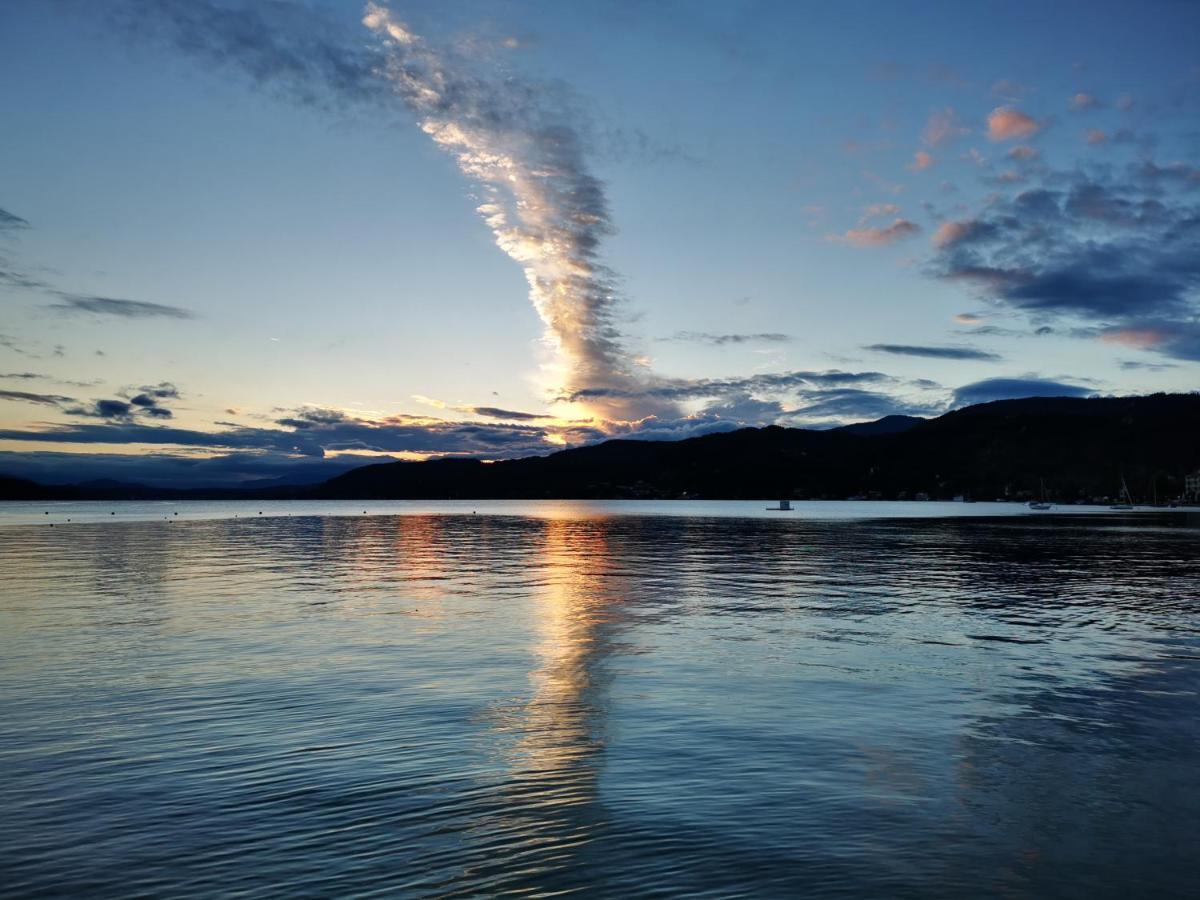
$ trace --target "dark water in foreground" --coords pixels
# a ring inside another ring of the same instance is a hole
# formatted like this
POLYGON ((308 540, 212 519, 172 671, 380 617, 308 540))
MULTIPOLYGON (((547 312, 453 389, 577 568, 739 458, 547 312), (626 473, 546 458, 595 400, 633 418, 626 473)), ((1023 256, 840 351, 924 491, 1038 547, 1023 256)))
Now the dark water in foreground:
POLYGON ((365 896, 529 894, 964 897, 1194 896, 1200 864, 1200 530, 1186 518, 830 521, 682 517, 554 518, 412 515, 13 526, 0 530, 0 892, 9 897, 54 893, 93 897, 221 895, 365 896))

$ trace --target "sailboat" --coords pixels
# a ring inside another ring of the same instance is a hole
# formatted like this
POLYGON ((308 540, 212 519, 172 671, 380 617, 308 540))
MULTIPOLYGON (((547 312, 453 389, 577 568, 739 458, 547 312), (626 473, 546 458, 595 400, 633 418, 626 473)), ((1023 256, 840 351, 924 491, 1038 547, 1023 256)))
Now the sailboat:
POLYGON ((1134 510, 1133 502, 1125 480, 1122 474, 1121 481, 1121 486, 1122 490, 1119 498, 1119 502, 1110 506, 1110 510, 1116 510, 1120 511, 1127 510, 1134 510))
POLYGON ((1039 478, 1040 490, 1040 500, 1034 501, 1030 501, 1026 504, 1030 510, 1048 510, 1054 507, 1052 503, 1046 501, 1045 494, 1044 480, 1039 478))

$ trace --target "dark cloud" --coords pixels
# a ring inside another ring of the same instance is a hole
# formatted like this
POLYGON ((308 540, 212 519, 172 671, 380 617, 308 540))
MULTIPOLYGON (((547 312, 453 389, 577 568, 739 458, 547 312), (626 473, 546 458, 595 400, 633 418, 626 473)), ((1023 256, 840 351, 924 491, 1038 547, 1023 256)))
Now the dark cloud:
POLYGON ((140 483, 158 487, 175 488, 210 488, 252 485, 257 482, 296 484, 318 483, 366 463, 391 461, 389 457, 344 456, 324 459, 273 452, 237 452, 206 456, 157 452, 122 454, 41 451, 36 453, 0 451, 0 472, 49 484, 69 484, 101 479, 140 483))
POLYGON ((75 416, 90 417, 110 419, 125 419, 130 417, 136 409, 132 404, 122 400, 110 399, 99 399, 86 406, 77 407, 67 410, 68 414, 75 416))
POLYGON ((189 310, 178 307, 155 303, 97 296, 83 296, 54 291, 55 295, 60 298, 60 302, 52 304, 50 308, 66 314, 84 313, 133 319, 156 318, 189 319, 196 318, 195 314, 189 310))
POLYGON ((87 404, 65 410, 68 415, 111 420, 132 421, 136 415, 160 420, 173 418, 173 412, 160 402, 166 399, 175 399, 179 397, 179 392, 176 386, 168 382, 161 383, 123 390, 119 399, 114 398, 98 399, 87 404))
POLYGON ((49 376, 35 373, 25 372, 21 373, 10 373, 0 374, 0 379, 29 380, 49 380, 49 376))
POLYGON ((180 396, 178 388, 172 383, 168 382, 161 382, 154 385, 143 385, 138 390, 144 394, 157 400, 168 399, 176 399, 180 396))
POLYGON ((1152 363, 1141 361, 1122 361, 1119 365, 1121 369, 1129 371, 1161 371, 1178 368, 1178 365, 1169 363, 1152 363))
POLYGON ((30 227, 30 223, 26 220, 0 207, 0 231, 11 230, 25 229, 30 227))
POLYGON ((810 393, 804 398, 805 402, 789 414, 790 419, 802 421, 808 419, 836 419, 846 421, 857 421, 880 418, 892 414, 922 416, 941 413, 942 409, 923 403, 908 401, 886 393, 856 388, 838 388, 810 393))
POLYGON ((125 0, 111 8, 111 21, 131 35, 179 51, 218 67, 240 70, 260 87, 290 101, 329 110, 340 110, 348 103, 386 104, 394 97, 388 83, 379 75, 387 60, 380 50, 349 34, 331 18, 306 5, 282 0, 257 0, 251 7, 223 5, 205 0, 125 0))
POLYGON ((1006 378, 1001 377, 977 381, 960 387, 954 391, 952 401, 953 408, 1005 399, 1014 399, 1030 397, 1085 397, 1095 393, 1094 389, 1070 383, 1031 377, 1006 378))
POLYGON ((458 411, 471 413, 483 417, 501 420, 520 421, 534 421, 548 419, 552 417, 542 414, 535 414, 492 407, 461 407, 458 411))
POLYGON ((8 400, 55 406, 65 403, 75 402, 73 398, 60 395, 34 393, 18 391, 0 390, 0 400, 8 400))
POLYGON ((1191 167, 1143 163, 1118 175, 1107 169, 1091 172, 1045 173, 1042 185, 993 202, 975 219, 942 223, 934 237, 938 249, 932 268, 939 277, 973 284, 988 299, 1027 314, 1036 321, 1067 317, 1099 330, 1092 333, 1122 344, 1121 334, 1132 335, 1127 341, 1179 358, 1200 359, 1200 337, 1194 324, 1200 280, 1200 209, 1183 188, 1200 186, 1200 179, 1191 167))
POLYGON ((333 410, 306 409, 279 420, 286 428, 235 427, 212 432, 140 423, 132 418, 133 406, 119 401, 97 401, 95 413, 111 421, 104 424, 57 425, 39 429, 0 431, 0 439, 86 444, 135 444, 285 453, 320 458, 330 451, 349 451, 502 457, 543 454, 559 448, 547 440, 549 432, 542 427, 514 424, 486 424, 399 417, 376 421, 357 419, 333 410))
POLYGON ((891 344, 874 344, 865 346, 863 349, 895 355, 940 359, 961 360, 997 361, 1003 358, 999 354, 969 347, 935 346, 891 344))
POLYGON ((680 331, 669 337, 660 338, 661 341, 672 341, 702 343, 717 346, 752 343, 780 343, 795 340, 791 335, 770 332, 764 333, 717 333, 686 331, 680 331))

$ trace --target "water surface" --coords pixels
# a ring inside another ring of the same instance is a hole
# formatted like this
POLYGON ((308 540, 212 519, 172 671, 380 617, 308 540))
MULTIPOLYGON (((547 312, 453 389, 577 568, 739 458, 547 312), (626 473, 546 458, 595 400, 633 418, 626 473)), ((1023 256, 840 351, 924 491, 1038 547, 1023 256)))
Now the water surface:
POLYGON ((407 508, 406 515, 339 513, 202 515, 189 506, 133 514, 133 504, 108 522, 15 524, 0 529, 0 875, 5 895, 158 896, 449 896, 586 891, 599 895, 994 897, 1192 896, 1200 841, 1200 534, 1193 516, 836 519, 807 515, 615 515, 593 504, 470 510, 407 508))

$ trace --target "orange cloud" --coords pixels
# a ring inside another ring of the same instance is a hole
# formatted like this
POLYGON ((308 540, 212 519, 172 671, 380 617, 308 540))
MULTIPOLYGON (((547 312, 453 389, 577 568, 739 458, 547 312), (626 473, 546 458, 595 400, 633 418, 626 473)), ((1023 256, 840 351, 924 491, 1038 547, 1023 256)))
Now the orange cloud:
POLYGON ((1022 160, 1029 160, 1037 157, 1038 151, 1034 148, 1027 145, 1020 145, 1009 150, 1007 155, 1011 158, 1022 160))
POLYGON ((975 223, 970 220, 965 221, 948 221, 940 223, 932 237, 932 243, 939 248, 955 243, 968 234, 975 223))
POLYGON ((830 240, 844 242, 860 247, 871 247, 884 246, 916 235, 920 230, 920 226, 913 222, 902 218, 897 218, 892 224, 882 228, 866 226, 852 229, 839 236, 831 236, 830 240))
POLYGON ((929 168, 934 164, 935 160, 933 156, 924 150, 915 152, 913 160, 908 167, 912 171, 922 171, 929 168))
POLYGON ((1152 349, 1167 340, 1169 336, 1165 331, 1151 328, 1121 328, 1108 331, 1101 335, 1101 340, 1106 343, 1130 347, 1138 349, 1152 349))
POLYGON ((1001 141, 1025 138, 1034 134, 1041 129, 1041 124, 1030 116, 1012 107, 998 107, 989 114, 987 121, 987 130, 988 138, 993 141, 1001 141))
POLYGON ((1089 129, 1085 134, 1086 142, 1090 145, 1098 145, 1107 142, 1108 138, 1107 133, 1100 129, 1089 129))
POLYGON ((1096 108, 1101 105, 1096 97, 1087 93, 1081 92, 1071 97, 1069 101, 1069 105, 1071 109, 1076 111, 1096 108))

